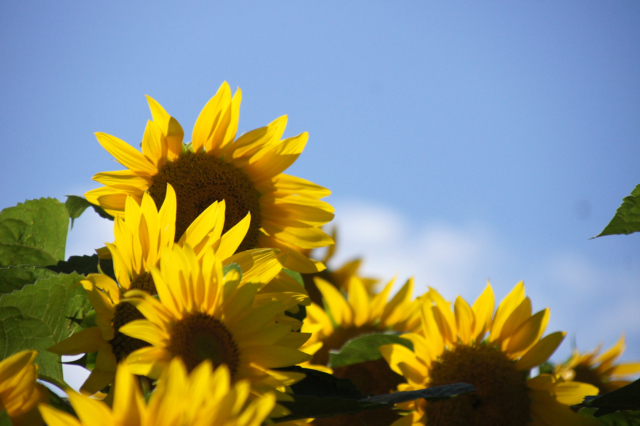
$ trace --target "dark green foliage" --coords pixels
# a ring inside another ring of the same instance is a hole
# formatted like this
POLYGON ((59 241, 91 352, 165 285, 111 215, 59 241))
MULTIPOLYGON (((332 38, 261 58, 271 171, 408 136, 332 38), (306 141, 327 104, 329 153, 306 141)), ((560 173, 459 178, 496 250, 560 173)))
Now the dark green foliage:
POLYGON ((46 268, 56 272, 69 274, 74 272, 83 275, 87 275, 91 273, 99 273, 98 264, 98 256, 95 254, 91 256, 83 255, 85 256, 72 256, 65 261, 60 261, 55 265, 46 268))
POLYGON ((73 195, 67 196, 67 200, 65 203, 69 216, 71 220, 71 226, 73 228, 74 220, 81 216, 88 207, 92 207, 97 214, 106 219, 113 220, 113 217, 107 213, 102 207, 98 206, 92 204, 83 197, 73 195))
POLYGON ((393 344, 401 344, 413 351, 413 345, 409 340, 405 339, 398 335, 394 334, 379 334, 370 334, 357 337, 345 344, 339 352, 335 353, 330 353, 329 366, 333 368, 341 367, 356 364, 367 361, 374 361, 383 357, 378 348, 384 345, 393 344))
POLYGON ((60 274, 48 278, 40 279, 33 284, 26 285, 22 290, 0 296, 0 358, 4 359, 20 350, 31 349, 39 350, 36 361, 40 368, 40 372, 57 380, 62 380, 62 372, 59 356, 47 351, 49 347, 70 335, 77 327, 73 319, 82 318, 91 306, 82 287, 77 285, 82 276, 74 274, 68 275, 60 274))
POLYGON ((639 379, 619 389, 600 396, 587 396, 581 404, 576 405, 576 407, 588 407, 597 409, 593 414, 594 417, 599 417, 621 410, 640 410, 640 379, 639 379))
POLYGON ((28 266, 21 265, 23 266, 11 266, 3 268, 0 268, 0 295, 10 293, 22 289, 25 285, 35 283, 38 279, 47 278, 57 275, 58 274, 44 267, 28 266))
POLYGON ((608 235, 621 234, 629 234, 640 231, 640 185, 638 185, 632 192, 630 196, 625 197, 622 204, 617 210, 615 215, 611 221, 597 237, 608 235))
POLYGON ((307 376, 304 380, 292 386, 295 402, 278 402, 291 411, 291 415, 275 420, 279 422, 299 419, 328 417, 345 414, 356 414, 362 411, 380 408, 391 407, 396 403, 410 401, 422 398, 433 400, 445 399, 475 391, 473 386, 466 384, 456 384, 408 392, 401 392, 364 398, 349 380, 337 378, 331 375, 313 370, 298 368, 291 370, 304 372, 307 376))
POLYGON ((44 198, 36 200, 29 200, 16 206, 5 209, 0 212, 0 266, 21 265, 47 266, 56 264, 60 260, 64 260, 65 249, 69 216, 66 207, 56 199, 48 198, 44 198))

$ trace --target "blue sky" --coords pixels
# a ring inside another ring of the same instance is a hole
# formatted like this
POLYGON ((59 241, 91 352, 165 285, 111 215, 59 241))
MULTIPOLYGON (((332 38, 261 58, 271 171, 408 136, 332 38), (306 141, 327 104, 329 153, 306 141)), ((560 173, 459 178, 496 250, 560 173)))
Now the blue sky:
MULTIPOLYGON (((89 179, 96 172, 121 169, 92 136, 95 131, 110 133, 136 146, 150 117, 144 94, 152 96, 179 120, 188 135, 200 110, 224 80, 243 90, 240 132, 259 127, 286 113, 290 116, 286 137, 309 130, 309 144, 289 172, 330 188, 341 235, 338 261, 358 255, 365 257, 365 271, 383 278, 415 276, 419 292, 431 284, 452 300, 458 293, 475 300, 489 278, 499 300, 520 280, 524 280, 535 309, 551 308, 549 331, 566 330, 570 334, 558 356, 568 355, 573 338, 584 351, 601 342, 610 346, 624 330, 629 341, 625 359, 640 359, 640 260, 637 235, 591 239, 607 224, 622 200, 640 181, 640 119, 640 4, 633 2, 391 2, 118 2, 3 2, 0 6, 0 88, 0 129, 5 162, 0 171, 0 208, 33 198, 79 194, 98 186, 89 179)), ((67 254, 87 253, 111 237, 108 225, 87 214, 72 231, 67 254)))

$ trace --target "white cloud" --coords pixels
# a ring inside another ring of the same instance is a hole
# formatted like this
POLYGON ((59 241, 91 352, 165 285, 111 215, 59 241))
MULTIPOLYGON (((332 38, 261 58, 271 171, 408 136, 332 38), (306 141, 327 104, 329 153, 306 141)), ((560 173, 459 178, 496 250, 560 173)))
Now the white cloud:
POLYGON ((91 255, 95 254, 95 249, 105 246, 105 242, 113 242, 114 238, 113 227, 113 222, 103 218, 94 212, 92 208, 88 208, 79 218, 75 220, 73 228, 69 232, 67 241, 66 252, 67 257, 72 256, 91 255))
MULTIPOLYGON (((380 278, 385 281, 398 274, 397 288, 410 276, 414 276, 416 281, 415 293, 420 294, 426 290, 428 285, 436 288, 451 301, 459 294, 471 302, 479 295, 490 277, 498 303, 518 281, 524 280, 535 310, 550 307, 551 318, 547 331, 566 330, 571 341, 576 335, 580 350, 588 350, 602 342, 606 345, 613 344, 624 330, 627 334, 628 348, 623 359, 640 359, 640 323, 640 293, 637 289, 637 276, 630 271, 624 272, 590 258, 587 254, 571 251, 539 250, 532 255, 532 250, 522 249, 522 242, 498 237, 495 232, 482 224, 476 223, 455 224, 443 222, 413 224, 397 210, 373 203, 334 200, 338 230, 338 251, 331 265, 336 266, 349 259, 363 256, 363 274, 380 278)), ((553 359, 560 360, 567 356, 572 348, 566 341, 553 359)))

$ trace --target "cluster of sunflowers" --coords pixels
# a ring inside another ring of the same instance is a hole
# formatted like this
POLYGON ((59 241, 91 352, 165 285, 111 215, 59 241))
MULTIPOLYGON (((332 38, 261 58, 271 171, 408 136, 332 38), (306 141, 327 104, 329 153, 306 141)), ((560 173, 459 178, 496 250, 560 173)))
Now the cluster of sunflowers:
MULTIPOLYGON (((604 354, 576 352, 566 363, 553 367, 547 362, 566 336, 563 331, 544 335, 549 318, 549 308, 535 313, 521 282, 497 305, 489 283, 472 306, 460 296, 449 302, 433 288, 414 298, 411 278, 392 296, 393 280, 384 285, 359 273, 360 259, 331 269, 337 232, 326 234, 322 228, 333 219, 334 209, 321 199, 331 192, 309 181, 282 173, 298 158, 308 139, 307 133, 284 139, 286 116, 236 138, 241 97, 224 83, 198 116, 190 142, 185 144, 183 128, 155 100, 148 98, 152 117, 145 129, 140 152, 115 136, 97 133, 98 142, 127 170, 99 173, 93 178, 103 186, 66 202, 70 212, 83 202, 113 221, 115 240, 92 256, 32 266, 75 278, 67 294, 87 300, 86 308, 64 313, 65 326, 46 347, 49 356, 84 355, 73 363, 91 370, 79 393, 40 371, 33 338, 13 342, 5 322, 0 347, 5 358, 0 364, 0 410, 15 425, 259 425, 265 423, 332 425, 574 425, 599 423, 570 407, 591 396, 617 389, 629 382, 614 379, 640 372, 640 363, 614 364, 624 349, 624 338, 604 354), (36 379, 58 385, 68 397, 59 397, 36 379), (314 249, 327 248, 322 262, 314 259, 314 249)), ((11 293, 26 292, 47 280, 26 280, 11 293)), ((20 308, 3 295, 0 299, 0 320, 8 308, 20 308)), ((7 272, 21 263, 0 262, 7 272)))

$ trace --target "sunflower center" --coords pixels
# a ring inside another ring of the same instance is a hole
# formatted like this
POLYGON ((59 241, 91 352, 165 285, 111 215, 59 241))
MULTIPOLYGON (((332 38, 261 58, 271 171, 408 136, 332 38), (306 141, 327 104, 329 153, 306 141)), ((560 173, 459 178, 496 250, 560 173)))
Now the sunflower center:
POLYGON ((524 372, 516 370, 514 362, 508 359, 504 353, 495 348, 487 346, 473 347, 461 345, 450 351, 446 351, 432 367, 430 374, 430 386, 438 386, 461 382, 472 384, 476 388, 476 392, 446 400, 425 403, 426 416, 429 425, 444 426, 455 425, 490 426, 521 426, 530 421, 530 401, 524 372))
MULTIPOLYGON (((125 335, 119 331, 122 326, 134 320, 145 318, 143 314, 134 306, 127 302, 117 304, 114 318, 112 324, 115 330, 114 337, 110 342, 118 363, 122 361, 131 353, 143 347, 150 346, 148 342, 125 335)), ((131 284, 131 289, 138 289, 143 290, 152 295, 158 294, 151 275, 145 272, 137 277, 131 284)))
POLYGON ((239 356, 238 349, 231 334, 221 322, 207 314, 198 313, 187 315, 177 323, 171 335, 168 349, 174 355, 182 358, 189 372, 204 360, 209 360, 213 363, 214 368, 222 364, 227 364, 233 376, 237 370, 239 362, 239 356))
POLYGON ((340 349, 349 341, 356 337, 378 331, 374 326, 367 324, 360 327, 352 326, 353 327, 344 328, 340 327, 336 328, 332 334, 323 339, 323 345, 314 356, 312 360, 313 364, 327 365, 329 360, 330 350, 336 350, 340 349))
POLYGON ((226 208, 223 232, 227 231, 234 226, 250 212, 251 220, 249 230, 237 251, 243 251, 257 247, 261 220, 259 201, 260 194, 254 187, 250 179, 243 171, 215 156, 201 152, 183 154, 177 161, 168 163, 159 170, 148 190, 156 205, 160 206, 164 201, 166 194, 167 183, 171 184, 176 193, 177 203, 177 210, 175 242, 179 240, 190 225, 200 214, 214 202, 225 200, 226 208))

